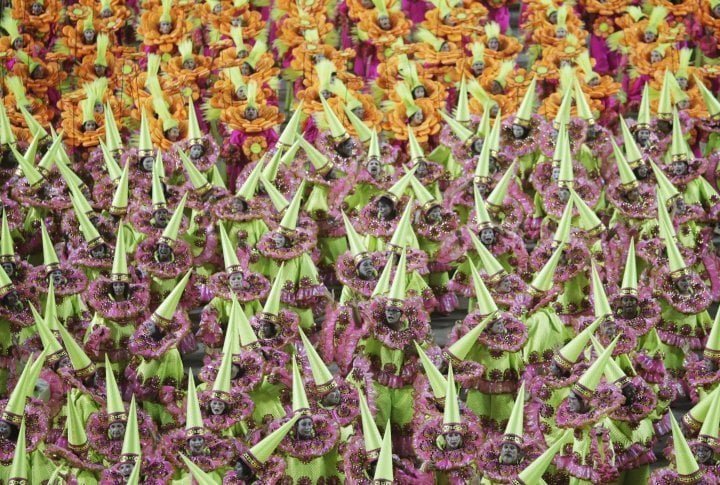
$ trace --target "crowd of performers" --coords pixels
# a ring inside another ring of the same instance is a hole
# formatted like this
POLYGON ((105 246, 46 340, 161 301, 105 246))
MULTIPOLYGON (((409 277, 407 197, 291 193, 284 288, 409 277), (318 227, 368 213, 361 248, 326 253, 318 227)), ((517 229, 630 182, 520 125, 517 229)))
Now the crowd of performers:
POLYGON ((510 25, 510 5, 501 0, 275 0, 145 0, 11 0, 0 14, 0 438, 0 483, 7 484, 458 484, 712 484, 720 482, 720 317, 713 316, 720 296, 720 200, 717 183, 720 137, 719 64, 720 0, 523 1, 518 25, 510 25), (434 342, 431 318, 461 312, 445 346, 434 342), (690 411, 675 419, 670 406, 690 402, 690 411))

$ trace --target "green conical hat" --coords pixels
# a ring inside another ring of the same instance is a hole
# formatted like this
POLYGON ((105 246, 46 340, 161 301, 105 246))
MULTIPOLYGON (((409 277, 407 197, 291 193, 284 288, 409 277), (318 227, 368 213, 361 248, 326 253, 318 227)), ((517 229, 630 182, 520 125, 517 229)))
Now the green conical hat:
POLYGON ((420 202, 423 212, 426 213, 431 209, 436 206, 440 206, 440 203, 435 197, 414 175, 411 180, 411 184, 416 198, 420 202))
POLYGON ((18 436, 16 441, 14 454, 8 475, 8 484, 29 483, 27 453, 26 446, 26 427, 25 420, 23 417, 19 430, 18 436))
POLYGON ((240 350, 238 323, 238 312, 243 313, 235 295, 231 294, 231 306, 228 317, 228 321, 223 343, 222 352, 223 357, 228 354, 232 357, 234 355, 239 354, 240 350))
POLYGON ((572 214, 574 205, 574 201, 571 197, 567 202, 562 215, 555 232, 553 240, 555 244, 564 243, 569 243, 570 230, 572 218, 572 214))
POLYGON ((202 132, 200 128, 193 102, 192 97, 188 97, 188 134, 187 138, 191 141, 198 140, 202 140, 203 136, 202 132))
POLYGON ((696 433, 704 422, 711 407, 720 393, 720 385, 704 396, 701 389, 699 402, 692 407, 682 418, 683 422, 690 429, 696 433))
POLYGON ((527 126, 532 117, 535 101, 536 79, 534 76, 526 91, 522 101, 517 111, 514 122, 523 126, 527 126))
POLYGON ((358 234, 350 221, 344 212, 342 212, 343 219, 350 251, 356 264, 369 255, 367 248, 359 234, 358 234))
POLYGON ((577 193, 574 189, 570 188, 571 197, 574 201, 574 204, 578 209, 580 217, 580 225, 583 230, 592 235, 597 235, 605 229, 605 226, 596 214, 577 193))
POLYGON ((193 187, 193 192, 199 195, 202 195, 212 188, 212 187, 206 176, 201 173, 194 164, 182 150, 177 151, 181 159, 190 181, 193 187))
POLYGON ((707 357, 711 359, 716 360, 720 359, 720 310, 716 314, 703 354, 707 357))
POLYGON ((265 191, 270 199, 277 212, 282 213, 290 205, 286 199, 273 184, 263 174, 261 178, 265 191))
POLYGON ((153 318, 156 324, 162 325, 162 322, 168 322, 172 321, 176 310, 183 295, 184 291, 192 273, 192 268, 185 275, 175 286, 168 296, 163 301, 154 312, 151 318, 153 318))
POLYGON ((566 140, 568 136, 567 129, 567 125, 563 123, 559 125, 557 137, 554 148, 552 160, 553 166, 558 166, 556 165, 562 164, 563 157, 565 153, 565 148, 566 140))
POLYGON ((667 209, 664 198, 659 189, 656 187, 657 210, 657 214, 656 218, 660 237, 664 239, 668 239, 677 240, 677 235, 673 224, 667 209))
POLYGON ((559 186, 572 187, 574 183, 574 175, 572 159, 568 137, 566 136, 563 142, 564 151, 560 160, 560 167, 558 181, 559 186))
POLYGON ((487 325, 493 320, 493 315, 488 315, 472 329, 451 345, 450 345, 445 353, 447 355, 452 359, 449 360, 463 361, 472 348, 477 342, 478 338, 487 325))
MULTIPOLYGON (((222 360, 212 387, 213 397, 223 399, 229 396, 231 385, 231 377, 233 361, 233 352, 223 352, 222 356, 222 360)), ((237 330, 232 328, 229 321, 228 323, 226 337, 225 336, 226 344, 229 339, 228 346, 232 347, 234 340, 236 343, 238 339, 237 330)), ((234 346, 237 347, 237 343, 234 346)))
POLYGON ((711 447, 716 448, 720 442, 719 432, 720 434, 720 398, 719 400, 716 394, 713 398, 710 408, 699 433, 699 440, 710 445, 711 447))
POLYGON ((372 133, 374 130, 370 129, 349 107, 347 104, 343 104, 343 108, 345 113, 357 134, 357 138, 362 142, 360 143, 366 143, 371 140, 372 133))
POLYGON ((138 149, 140 153, 145 153, 152 152, 154 148, 153 145, 148 121, 146 113, 144 108, 141 113, 141 122, 139 130, 138 149))
POLYGON ((388 304, 400 307, 404 306, 404 303, 406 291, 406 252, 404 248, 401 253, 393 281, 388 296, 388 304))
POLYGON ((664 75, 663 82, 658 103, 657 114, 658 118, 668 120, 672 117, 673 105, 672 107, 671 88, 672 82, 670 78, 670 71, 666 69, 664 75))
POLYGON ((490 113, 492 109, 490 102, 483 102, 483 111, 480 122, 476 128, 475 135, 486 139, 489 137, 491 131, 490 118, 490 113))
POLYGON ((310 407, 305 388, 300 371, 297 364, 297 360, 293 357, 292 368, 293 373, 292 394, 292 409, 294 414, 310 414, 310 407))
POLYGON ((592 110, 589 105, 586 97, 584 93, 581 85, 577 77, 574 80, 575 100, 577 108, 578 116, 592 126, 595 122, 594 116, 592 110))
POLYGON ((291 118, 282 132, 277 142, 280 147, 286 149, 293 145, 298 129, 300 123, 300 119, 303 113, 302 108, 303 102, 302 99, 296 108, 291 118))
POLYGON ((310 366, 316 388, 320 392, 325 392, 336 386, 336 384, 332 374, 327 367, 301 328, 298 328, 310 366))
POLYGON ((616 347, 619 337, 618 335, 598 357, 573 386, 572 389, 575 393, 581 395, 588 402, 592 397, 601 379, 608 362, 612 357, 612 353, 616 347))
POLYGON ((8 117, 4 103, 0 103, 0 145, 10 145, 16 143, 16 138, 12 130, 12 125, 8 117))
POLYGON ((638 286, 635 252, 634 238, 631 238, 630 244, 628 250, 621 288, 621 293, 630 294, 637 294, 637 284, 638 286))
POLYGON ((480 262, 491 280, 498 277, 498 276, 506 273, 506 272, 502 265, 477 237, 474 232, 470 232, 470 237, 474 247, 480 259, 480 262))
POLYGON ((12 152, 15 157, 20 169, 28 184, 31 188, 35 188, 41 184, 45 180, 43 176, 33 165, 33 164, 26 160, 25 157, 18 152, 14 145, 9 145, 12 152))
POLYGON ((635 174, 617 145, 613 137, 611 137, 611 142, 613 149, 614 156, 618 170, 622 186, 626 188, 631 188, 637 186, 638 182, 635 174))
POLYGON ((301 200, 305 189, 305 180, 303 179, 292 200, 286 210, 280 223, 280 230, 289 233, 295 233, 299 213, 301 200))
POLYGON ((105 130, 105 145, 108 151, 111 153, 122 148, 123 146, 121 137, 116 122, 114 114, 111 105, 108 101, 104 108, 105 130))
POLYGON ((46 272, 53 269, 59 265, 59 260, 54 248, 52 241, 48 233, 43 220, 41 220, 41 229, 43 245, 43 264, 45 267, 46 272))
MULTIPOLYGON (((34 361, 32 358, 29 358, 25 365, 15 386, 12 390, 4 409, 0 417, 4 420, 17 425, 24 415, 26 400, 28 395, 27 391, 30 383, 29 379, 34 361)), ((44 358, 42 354, 39 356, 44 358)))
POLYGON ((121 462, 128 461, 140 461, 141 451, 142 450, 140 441, 137 414, 137 407, 134 394, 130 403, 121 453, 121 462))
POLYGON ((650 103, 650 98, 649 83, 646 83, 643 88, 643 91, 637 119, 637 124, 638 128, 643 127, 650 127, 651 120, 650 103))
POLYGON ((6 210, 3 207, 2 218, 2 227, 0 235, 0 260, 14 260, 15 251, 14 250, 14 244, 11 233, 9 228, 9 224, 7 218, 6 210))
POLYGON ((162 162, 161 153, 158 149, 155 162, 152 169, 152 204, 154 209, 166 207, 167 204, 162 183, 162 162))
POLYGON ((73 195, 69 195, 74 208, 74 212, 82 234, 87 244, 88 248, 92 248, 95 246, 104 242, 96 227, 91 222, 86 214, 79 206, 78 200, 73 195))
POLYGON ((594 261, 592 261, 591 266, 592 281, 593 289, 594 310, 596 318, 605 317, 612 315, 612 311, 604 289, 602 281, 597 271, 597 268, 594 261))
POLYGON ((701 476, 702 472, 672 412, 669 413, 671 423, 675 458, 675 468, 678 475, 687 481, 683 480, 683 483, 693 483, 692 478, 697 478, 701 476))
POLYGON ((135 463, 126 483, 126 485, 140 485, 140 474, 142 465, 141 460, 135 461, 135 463))
POLYGON ((467 123, 471 121, 468 99, 468 94, 467 85, 464 75, 460 82, 457 97, 458 95, 457 106, 454 115, 454 120, 460 123, 467 123))
POLYGON ((111 422, 116 421, 125 421, 128 419, 122 399, 108 355, 106 353, 105 358, 106 397, 106 411, 111 422))
POLYGON ((367 155, 368 159, 375 159, 380 160, 381 156, 380 146, 379 142, 379 138, 377 130, 373 129, 370 136, 370 140, 368 149, 368 153, 367 155))
POLYGON ((477 184, 473 184, 474 203, 475 211, 475 218, 477 226, 481 229, 485 227, 492 226, 493 224, 479 190, 477 184))
POLYGON ((300 415, 298 414, 292 416, 289 420, 277 429, 265 437, 259 442, 250 448, 249 452, 254 460, 260 464, 264 464, 272 455, 287 434, 292 429, 296 422, 300 419, 300 415))
POLYGON ((401 199, 404 193, 411 181, 411 177, 413 177, 416 169, 416 164, 390 187, 384 196, 390 198, 396 203, 401 199))
POLYGON ((80 448, 87 444, 87 436, 85 432, 85 427, 80 414, 76 408, 74 403, 77 398, 78 389, 74 388, 70 390, 70 395, 67 400, 67 416, 66 425, 68 442, 69 448, 80 448))
POLYGON ((130 277, 127 264, 124 231, 124 225, 120 222, 117 232, 117 237, 111 274, 111 279, 114 281, 130 282, 130 277))
POLYGON ((470 266, 475 294, 477 310, 483 315, 493 315, 499 310, 492 296, 486 286, 473 262, 469 258, 468 262, 470 266))
POLYGON ((166 227, 165 227, 161 236, 160 240, 171 246, 176 242, 181 224, 185 207, 187 201, 188 193, 186 192, 179 203, 166 227))
POLYGON ((458 430, 462 423, 459 408, 458 398, 456 388, 452 364, 449 364, 447 379, 446 395, 443 419, 443 432, 458 430))
POLYGON ((45 129, 29 111, 22 105, 20 105, 19 108, 22 115, 30 132, 33 137, 38 136, 42 139, 50 135, 45 129))
MULTIPOLYGON (((625 154, 625 158, 631 167, 635 167, 643 162, 643 156, 634 138, 623 117, 620 115, 620 121, 624 144, 625 154)), ((621 175, 622 177, 622 170, 621 175)))
POLYGON ((393 269, 393 263, 394 258, 390 257, 387 262, 378 280, 371 296, 373 297, 378 296, 382 296, 387 294, 389 290, 390 281, 393 269))
POLYGON ((103 160, 109 177, 113 182, 119 179, 121 175, 121 169, 118 164, 113 155, 105 143, 100 139, 99 142, 103 156, 103 160))
POLYGON ((258 339, 244 312, 242 310, 236 299, 234 299, 233 305, 231 311, 231 318, 239 336, 240 342, 239 342, 242 347, 250 347, 258 345, 258 339))
MULTIPOLYGON (((49 148, 43 156, 38 164, 38 170, 46 176, 51 171, 54 164, 59 161, 62 156, 68 157, 67 156, 62 145, 62 139, 58 136, 53 136, 53 142, 49 148)), ((30 163, 34 162, 26 156, 26 160, 30 163)))
POLYGON ((546 450, 531 463, 521 471, 511 483, 514 485, 535 485, 543 483, 542 477, 547 469, 551 464, 553 460, 560 450, 572 437, 572 430, 568 429, 546 450))
POLYGON ((228 274, 238 271, 242 271, 242 267, 237 256, 236 250, 235 250, 224 226, 222 223, 218 223, 220 231, 222 249, 223 253, 225 270, 228 274))
POLYGON ((486 203, 494 207, 502 207, 507 194, 510 183, 513 179, 515 172, 515 162, 513 162, 507 169, 494 188, 487 197, 486 203))
POLYGON ((297 139, 297 141, 305 152, 307 156, 314 168, 315 173, 319 175, 324 175, 334 168, 334 164, 321 152, 311 144, 301 135, 297 139))
POLYGON ((263 308, 263 318, 269 319, 272 321, 276 320, 280 309, 280 298, 285 281, 284 262, 283 262, 280 267, 267 297, 266 302, 263 308))
POLYGON ((30 305, 31 311, 33 315, 36 327, 36 330, 43 344, 44 352, 48 357, 47 359, 49 363, 54 363, 61 359, 65 355, 65 351, 55 335, 51 331, 45 321, 37 312, 31 302, 30 305))
POLYGON ((127 214, 129 191, 129 160, 123 169, 121 176, 113 196, 110 209, 110 213, 117 216, 121 216, 127 214))
MULTIPOLYGON (((607 366, 604 370, 604 374, 609 382, 615 383, 622 387, 622 381, 626 381, 627 376, 617 362, 612 358, 607 361, 607 366)), ((601 343, 593 336, 590 337, 593 348, 597 355, 602 354, 605 350, 601 343)))
POLYGON ((587 346, 591 335, 595 332, 600 323, 604 321, 603 317, 597 318, 587 327, 575 336, 573 339, 560 349, 556 351, 554 359, 558 365, 567 370, 571 369, 573 365, 577 362, 580 356, 587 346))
POLYGON ((474 178, 478 180, 489 180, 490 176, 490 159, 491 151, 490 134, 484 142, 480 153, 478 159, 474 174, 474 178))
POLYGON ((181 452, 180 456, 185 465, 190 472, 190 474, 195 482, 199 485, 217 485, 217 480, 210 475, 193 462, 183 454, 181 452))
POLYGON ((382 445, 382 437, 377 427, 373 416, 370 410, 364 393, 359 391, 358 393, 364 444, 365 442, 365 451, 368 453, 378 453, 382 445))
POLYGON ((30 164, 34 164, 37 155, 37 151, 39 147, 40 137, 39 135, 35 135, 32 139, 30 144, 24 153, 24 157, 30 164))
POLYGON ((445 399, 447 387, 447 382, 445 378, 431 361, 420 345, 415 341, 415 346, 434 396, 437 399, 445 399))
POLYGON ((412 231, 411 218, 413 211, 413 198, 411 197, 404 209, 402 216, 396 227, 396 229, 388 245, 393 251, 397 253, 403 248, 407 247, 412 231))
POLYGON ((439 110, 440 115, 447 124, 458 139, 464 143, 472 139, 474 135, 473 131, 467 128, 459 121, 450 116, 442 110, 439 110))
POLYGON ((186 420, 185 429, 186 435, 202 434, 204 426, 199 402, 197 396, 196 386, 194 380, 194 376, 191 367, 188 371, 188 382, 186 406, 186 420))
POLYGON ((413 129, 408 124, 407 129, 408 141, 410 157, 410 161, 415 164, 422 160, 425 160, 425 156, 424 152, 415 136, 413 129))
MULTIPOLYGON (((709 118, 716 119, 720 114, 720 103, 717 99, 701 80, 694 76, 695 82, 699 89, 703 98, 704 102, 709 114, 709 118)), ((0 118, 0 122, 3 120, 0 118)), ((0 142, 1 144, 1 137, 0 142)))
POLYGON ((66 350, 70 358, 75 374, 79 376, 85 377, 90 375, 96 370, 93 362, 87 355, 82 348, 63 325, 59 325, 58 328, 66 350))
POLYGON ((46 298, 44 310, 44 321, 48 329, 56 333, 60 324, 57 313, 57 307, 54 286, 53 280, 49 279, 48 292, 46 298))
POLYGON ((673 110, 673 120, 672 135, 670 153, 672 161, 687 160, 688 156, 688 148, 682 130, 682 126, 680 122, 678 112, 675 107, 673 110))
POLYGON ((3 297, 15 289, 12 281, 2 266, 0 266, 0 297, 3 297))
POLYGON ((664 219, 660 219, 661 231, 661 235, 664 231, 665 235, 664 240, 667 251, 669 268, 672 275, 686 270, 687 266, 682 257, 674 238, 670 236, 672 230, 667 224, 664 219))
POLYGON ((524 442, 524 417, 525 395, 525 382, 523 382, 513 405, 510 417, 504 431, 503 442, 509 442, 514 443, 521 447, 524 442))
POLYGON ((571 114, 572 96, 572 92, 569 86, 566 86, 562 95, 561 103, 559 107, 553 122, 554 129, 559 129, 563 125, 567 125, 570 121, 571 114))
POLYGON ((260 180, 262 174, 263 164, 259 160, 248 177, 237 192, 236 196, 242 198, 247 201, 250 201, 254 196, 256 192, 258 184, 260 180))
POLYGON ((391 429, 390 423, 388 420, 385 431, 381 448, 374 475, 373 481, 373 485, 388 484, 394 483, 393 464, 392 452, 391 429))
POLYGON ((344 126, 323 96, 320 96, 321 103, 323 107, 324 116, 334 142, 339 143, 348 138, 349 136, 344 126))

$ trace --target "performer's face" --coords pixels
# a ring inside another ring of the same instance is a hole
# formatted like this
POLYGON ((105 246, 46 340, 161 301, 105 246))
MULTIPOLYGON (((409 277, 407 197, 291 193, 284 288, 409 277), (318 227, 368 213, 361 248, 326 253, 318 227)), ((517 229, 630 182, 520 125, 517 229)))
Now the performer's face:
POLYGON ((322 398, 322 404, 329 407, 336 406, 340 404, 341 400, 341 394, 339 389, 333 389, 322 398))
POLYGON ((569 404, 569 408, 572 412, 579 413, 583 411, 584 405, 582 399, 573 392, 570 392, 567 398, 569 404))
POLYGON ((190 148, 189 152, 191 160, 197 160, 201 158, 204 154, 205 150, 203 145, 201 144, 193 144, 190 148))
POLYGON ((243 199, 236 197, 232 199, 231 206, 232 210, 236 212, 245 212, 247 209, 247 204, 243 199))
POLYGON ((427 95, 426 89, 422 85, 418 85, 420 86, 417 86, 413 89, 412 94, 414 99, 425 98, 427 95))
POLYGON ((286 237, 282 234, 278 232, 276 232, 272 234, 271 238, 277 247, 280 248, 285 247, 287 242, 286 237))
POLYGON ((518 446, 512 443, 503 443, 501 449, 499 460, 503 464, 509 465, 518 463, 520 454, 518 446))
POLYGON ((481 138, 477 138, 472 142, 471 147, 472 151, 476 154, 481 154, 484 143, 484 140, 481 138))
POLYGON ((653 32, 649 31, 645 31, 643 36, 644 38, 644 42, 646 43, 650 43, 654 42, 657 38, 657 35, 653 32))
POLYGON ((512 285, 509 277, 508 276, 504 276, 500 281, 497 286, 496 289, 497 292, 502 294, 506 294, 510 292, 512 288, 512 285))
POLYGON ((238 461, 234 468, 236 475, 240 480, 245 480, 251 478, 252 472, 248 466, 242 461, 238 461))
POLYGON ((501 319, 496 319, 496 320, 492 322, 489 329, 491 334, 499 335, 503 335, 507 333, 507 329, 504 323, 501 319))
POLYGON ((691 289, 692 281, 691 277, 688 275, 682 275, 677 281, 675 285, 677 289, 680 294, 685 295, 689 294, 691 289))
POLYGON ((267 321, 263 321, 260 327, 260 337, 266 339, 272 338, 276 336, 277 332, 276 326, 271 322, 267 321))
POLYGON ((636 188, 632 188, 625 193, 625 197, 627 201, 633 203, 637 202, 640 198, 640 194, 638 189, 636 188))
POLYGON ((681 176, 687 173, 688 171, 688 165, 685 161, 679 160, 681 161, 676 161, 672 163, 671 167, 673 175, 677 176, 681 176))
POLYGON ((310 417, 305 417, 298 420, 297 425, 297 434, 300 439, 311 439, 314 435, 314 426, 313 421, 310 417))
POLYGON ((709 462, 712 458, 713 452, 711 448, 703 444, 699 444, 693 449, 696 460, 699 464, 704 464, 709 462))
POLYGON ((623 386, 622 390, 623 396, 626 398, 625 405, 630 405, 634 403, 637 392, 637 388, 632 384, 630 383, 623 386))
POLYGON ((424 115, 422 111, 423 110, 420 110, 415 113, 414 113, 410 119, 410 122, 411 126, 417 126, 423 123, 424 119, 424 115))
POLYGON ((214 415, 221 415, 225 412, 226 408, 226 403, 221 400, 216 399, 212 399, 209 404, 211 413, 214 415))
POLYGON ((351 110, 359 119, 363 119, 364 118, 365 110, 363 105, 358 105, 351 110))
POLYGON ((655 50, 653 50, 650 54, 650 62, 653 63, 658 63, 662 61, 663 60, 663 56, 659 51, 655 50))
POLYGON ((379 160, 375 158, 373 158, 368 161, 367 165, 367 169, 371 176, 376 177, 380 174, 381 169, 381 165, 379 160))
POLYGON ((126 478, 126 479, 130 477, 134 468, 134 463, 130 462, 124 462, 119 465, 118 470, 118 471, 122 477, 126 478))
POLYGON ((0 437, 4 438, 5 439, 9 439, 12 433, 12 426, 7 422, 3 420, 0 420, 0 437))
POLYGON ((420 161, 417 165, 416 173, 421 177, 427 174, 428 170, 427 167, 427 163, 424 161, 420 161))
POLYGON ((36 2, 31 5, 31 13, 36 16, 44 13, 45 9, 43 4, 39 2, 36 2))
MULTIPOLYGON (((338 154, 344 158, 349 158, 352 154, 354 148, 354 144, 352 138, 347 138, 338 145, 337 145, 335 149, 338 154)), ((328 176, 329 179, 334 173, 335 176, 331 178, 337 178, 336 172, 333 168, 328 176)))
POLYGON ((485 68, 485 64, 484 61, 476 61, 472 63, 471 67, 471 71, 474 76, 478 76, 482 74, 483 73, 485 68))
POLYGON ((500 44, 498 39, 494 37, 494 38, 489 39, 487 43, 487 48, 494 51, 498 51, 500 47, 500 44))
POLYGON ((91 44, 95 42, 96 36, 96 32, 91 29, 87 29, 83 31, 83 40, 85 44, 91 44))
POLYGON ((173 141, 175 141, 179 139, 180 135, 180 131, 178 127, 172 127, 165 132, 165 136, 168 140, 173 141))
POLYGON ((197 64, 194 58, 188 58, 183 61, 182 65, 183 69, 192 70, 196 68, 197 64))
POLYGON ((158 29, 161 34, 165 35, 169 34, 172 30, 173 27, 171 22, 169 21, 160 21, 158 25, 158 29))
POLYGON ((15 267, 14 268, 14 263, 10 262, 3 262, 1 264, 4 270, 9 277, 11 277, 14 275, 15 267))
POLYGON ((249 63, 245 62, 241 65, 240 70, 241 68, 241 74, 244 76, 248 76, 252 74, 253 74, 254 70, 252 66, 249 63))
POLYGON ((112 440, 121 440, 124 436, 126 427, 125 423, 121 422, 114 422, 109 425, 108 430, 108 437, 112 440))
POLYGON ((231 289, 236 291, 242 289, 244 280, 242 272, 234 272, 229 275, 228 282, 231 289))
POLYGON ((109 7, 103 7, 100 13, 100 17, 103 18, 108 18, 112 16, 112 9, 109 7))
POLYGON ((247 93, 246 88, 245 86, 242 86, 238 87, 235 93, 237 98, 242 101, 246 100, 247 98, 247 93))
POLYGON ((402 310, 393 306, 389 306, 385 308, 385 317, 387 324, 392 325, 390 326, 396 325, 399 323, 402 316, 402 310))
POLYGON ((570 197, 570 193, 568 189, 565 187, 560 187, 558 191, 558 197, 560 201, 564 203, 568 201, 570 197))
POLYGON ((567 31, 565 27, 558 27, 556 30, 556 38, 560 39, 564 39, 567 35, 567 31))
POLYGON ((149 157, 144 157, 141 161, 141 165, 143 169, 147 172, 152 172, 152 170, 154 162, 154 158, 147 156, 149 157))
POLYGON ((66 280, 61 270, 54 270, 50 275, 54 285, 56 288, 63 285, 64 284, 66 280))
POLYGON ((393 211, 393 207, 390 202, 384 199, 380 199, 378 203, 378 215, 380 219, 385 220, 390 220, 392 216, 393 211))
POLYGON ((640 128, 637 132, 637 138, 639 143, 643 144, 647 143, 649 140, 651 135, 651 131, 649 129, 645 128, 640 128))
POLYGON ((493 244, 495 241, 495 234, 494 229, 490 228, 483 228, 480 232, 480 240, 483 244, 487 246, 493 244))
POLYGON ((90 250, 90 252, 92 257, 98 259, 105 257, 108 253, 106 246, 104 244, 100 244, 95 246, 90 250))
POLYGON ((463 440, 461 434, 457 432, 451 432, 447 434, 446 433, 445 437, 447 448, 451 450, 455 450, 461 448, 463 444, 463 440))
POLYGON ((644 164, 642 164, 635 169, 634 172, 637 178, 642 180, 647 178, 648 177, 650 173, 650 169, 644 164))
POLYGON ((712 9, 712 15, 716 18, 720 18, 720 4, 716 4, 712 9))
POLYGON ((688 79, 684 77, 676 77, 676 80, 678 84, 682 90, 686 90, 688 87, 688 79))
POLYGON ((168 258, 171 256, 172 252, 171 248, 166 244, 164 243, 159 243, 157 251, 159 256, 163 258, 168 258))
POLYGON ((155 211, 153 215, 155 222, 155 226, 161 228, 165 228, 169 222, 170 216, 169 212, 163 208, 155 211))
POLYGON ((427 221, 431 223, 436 223, 440 222, 442 214, 440 207, 436 206, 432 208, 428 212, 426 216, 427 221))
POLYGON ((557 11, 554 10, 547 16, 548 22, 554 25, 555 24, 557 23, 557 11))
POLYGON ((525 137, 526 136, 526 132, 524 127, 520 125, 516 124, 512 124, 512 132, 515 139, 521 139, 525 137))
POLYGON ((392 29, 392 23, 390 17, 386 15, 381 15, 380 17, 379 15, 377 22, 379 27, 383 30, 387 31, 392 29))
POLYGON ((252 106, 247 106, 245 110, 245 118, 249 121, 254 121, 258 116, 258 111, 256 107, 252 106))
POLYGON ((188 448, 191 454, 196 455, 202 453, 205 443, 204 437, 200 436, 194 436, 188 439, 188 448))
POLYGON ((377 273, 370 258, 363 258, 358 265, 358 274, 362 280, 371 280, 377 278, 377 273))

